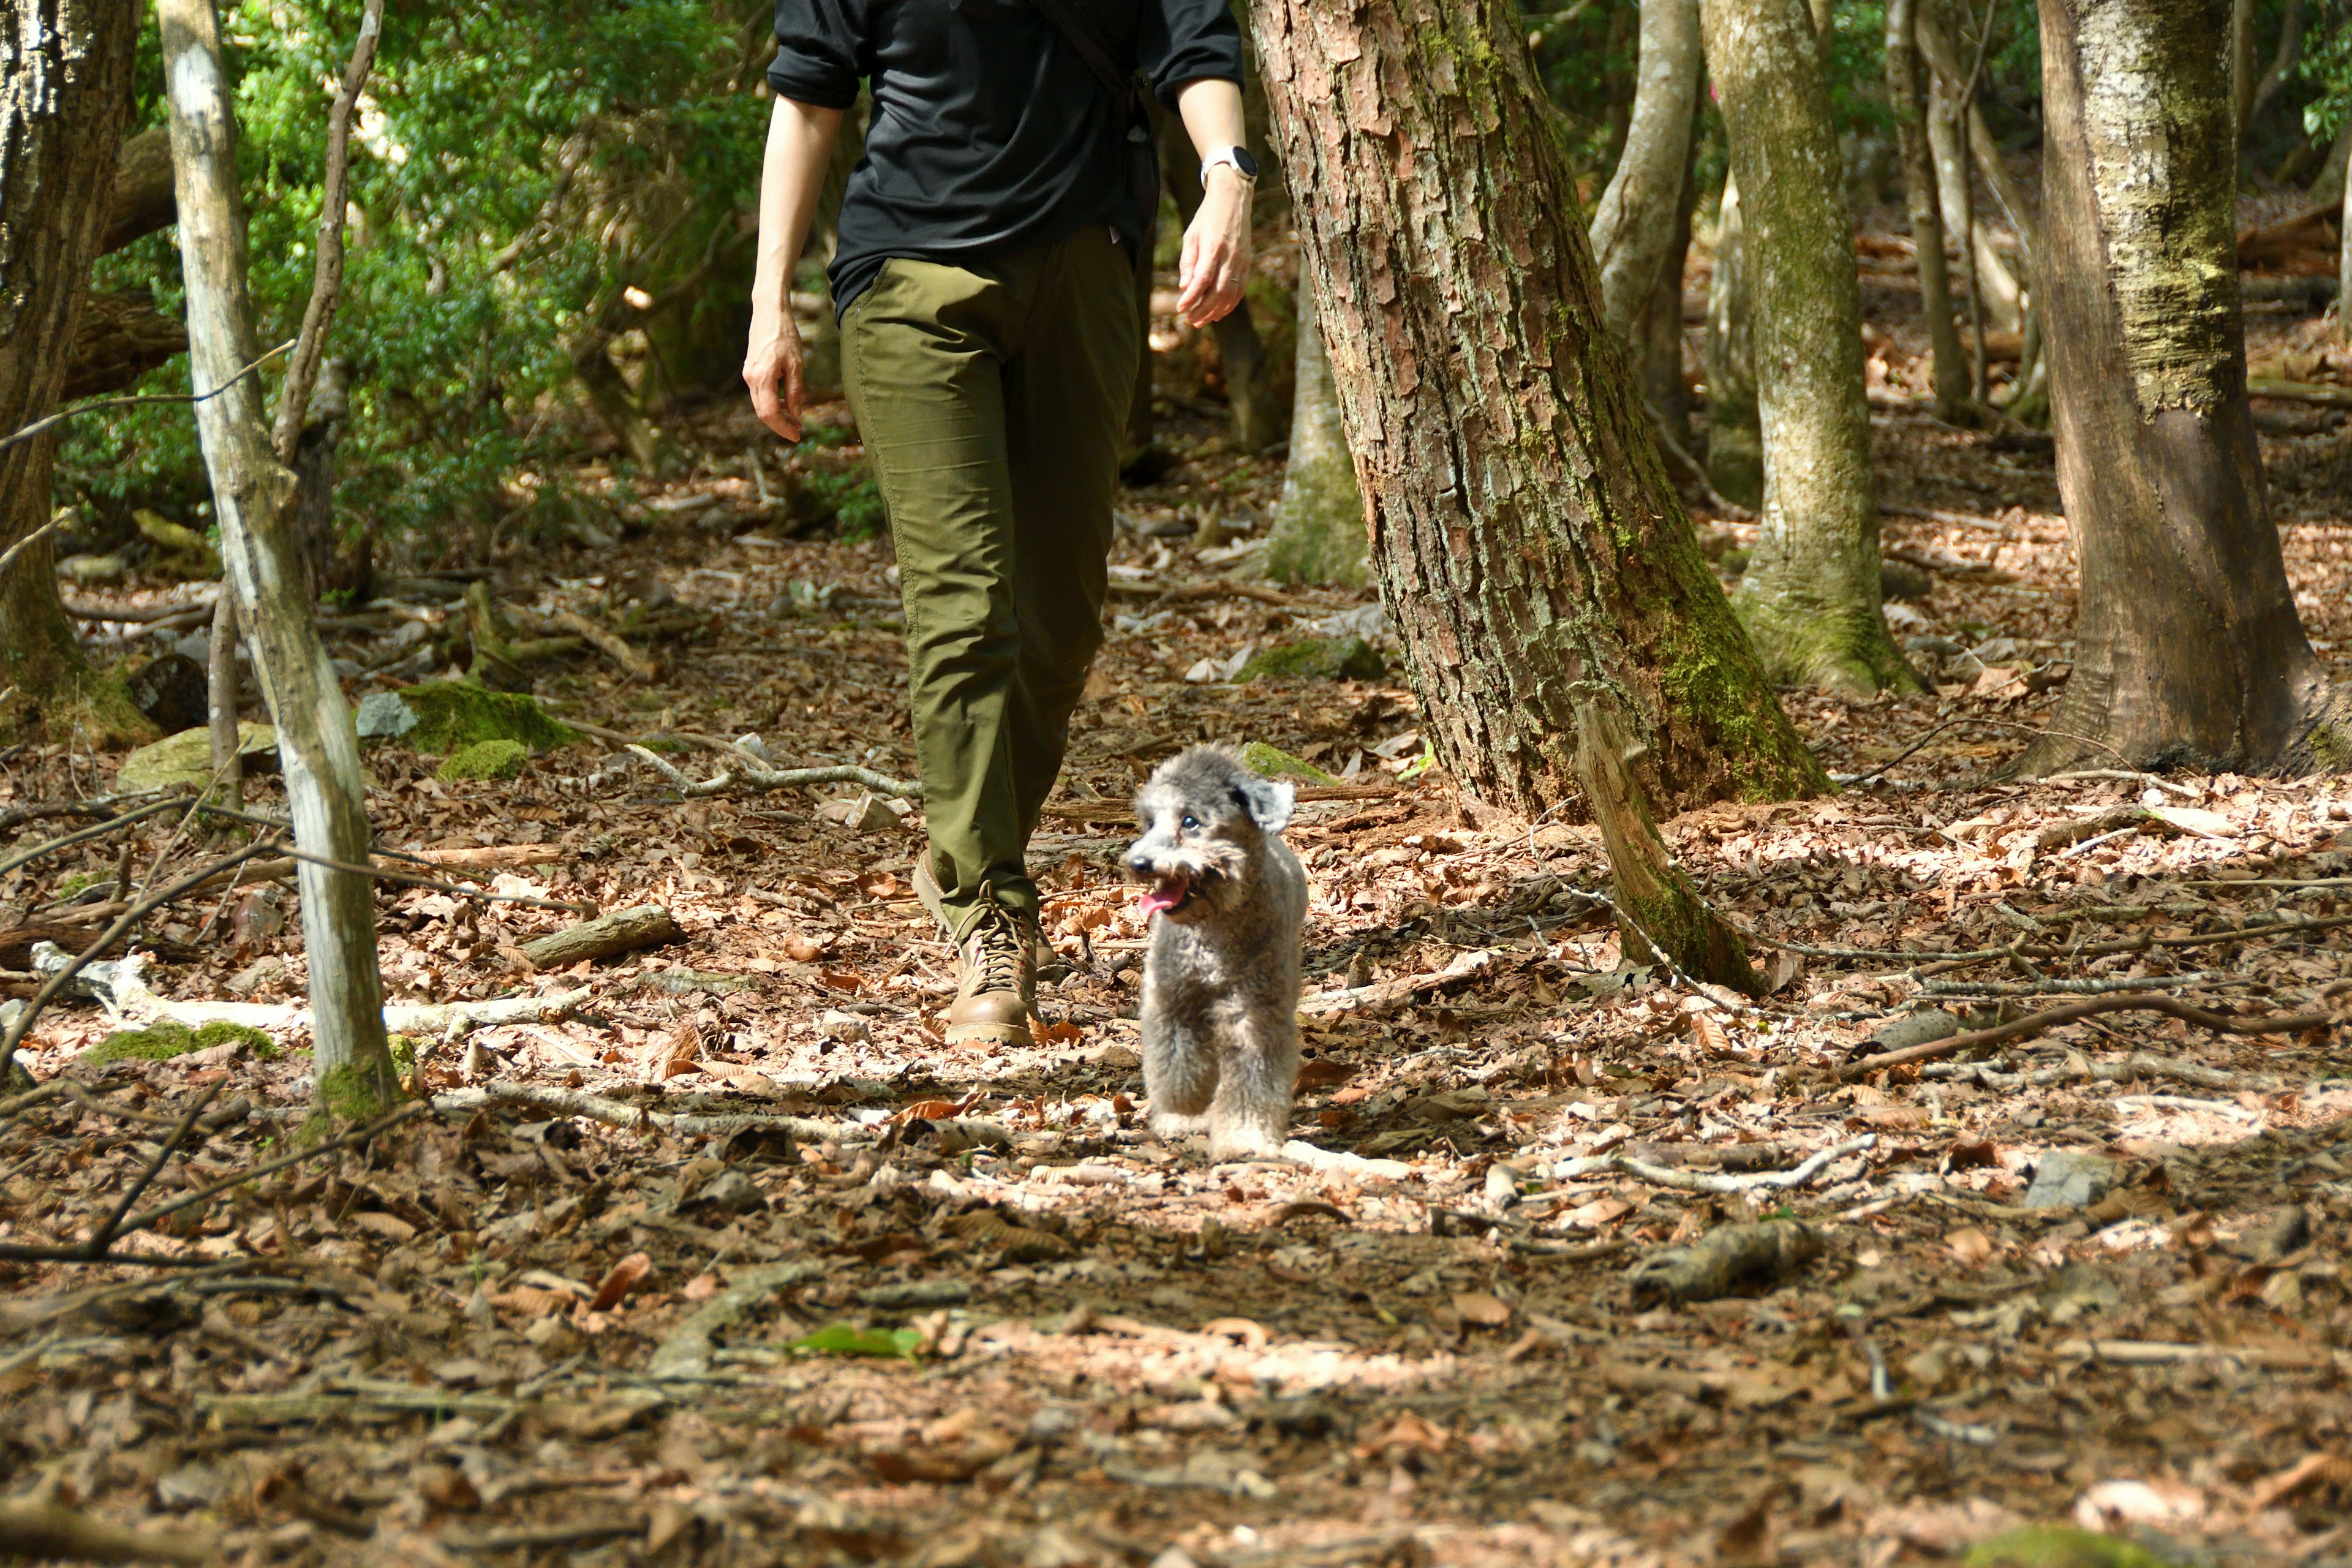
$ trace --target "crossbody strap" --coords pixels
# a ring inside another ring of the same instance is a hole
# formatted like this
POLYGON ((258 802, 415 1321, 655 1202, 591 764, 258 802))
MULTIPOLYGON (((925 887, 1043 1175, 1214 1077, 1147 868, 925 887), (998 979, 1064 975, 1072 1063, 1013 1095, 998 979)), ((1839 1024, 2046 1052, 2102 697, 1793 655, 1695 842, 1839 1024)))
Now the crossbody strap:
POLYGON ((1031 0, 1038 11, 1065 37, 1087 66, 1126 109, 1133 105, 1135 73, 1119 69, 1092 28, 1083 21, 1070 0, 1031 0))

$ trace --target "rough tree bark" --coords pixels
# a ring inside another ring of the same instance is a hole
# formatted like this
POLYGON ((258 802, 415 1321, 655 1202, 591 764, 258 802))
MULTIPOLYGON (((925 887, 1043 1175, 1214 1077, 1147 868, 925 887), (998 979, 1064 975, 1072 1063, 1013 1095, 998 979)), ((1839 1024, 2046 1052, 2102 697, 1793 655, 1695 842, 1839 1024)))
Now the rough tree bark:
POLYGON ((1707 419, 1706 468, 1710 485, 1725 499, 1750 510, 1760 505, 1764 489, 1763 441, 1755 374, 1751 291, 1747 276, 1744 215, 1736 174, 1727 171, 1719 203, 1703 351, 1707 419))
POLYGON ((1265 559, 1268 576, 1286 583, 1327 582, 1360 587, 1368 574, 1366 517, 1354 461, 1348 446, 1332 372, 1310 285, 1303 279, 1298 291, 1292 426, 1283 490, 1275 509, 1265 559))
POLYGON ((2344 766, 2350 732, 2329 711, 2328 683, 2300 626, 2267 503, 2248 397, 2233 227, 2234 132, 2227 54, 2215 47, 2229 26, 2230 0, 2040 0, 2046 127, 2043 278, 2060 487, 2082 564, 2075 668, 2048 731, 2016 764, 2025 773, 2049 773, 2091 758, 2147 765, 2175 761, 2242 771, 2306 760, 2344 766))
POLYGON ((1777 677, 1854 694, 1918 685, 1889 637, 1881 609, 1877 520, 1861 342, 1859 284, 1819 40, 1803 0, 1706 0, 1702 8, 1707 58, 1729 134, 1731 160, 1740 195, 1766 472, 1759 538, 1740 588, 1739 609, 1767 668, 1777 677))
POLYGON ((1703 63, 1697 0, 1641 0, 1638 84, 1622 153, 1594 212, 1589 233, 1601 289, 1603 322, 1609 331, 1623 338, 1648 300, 1674 236, 1703 63))
POLYGON ((1778 798, 1822 787, 1822 775, 1792 731, 1704 560, 1656 450, 1624 346, 1601 326, 1600 287, 1580 223, 1569 151, 1528 60, 1519 17, 1508 0, 1256 0, 1255 26, 1303 251, 1370 518, 1372 554, 1439 760, 1467 792, 1530 816, 1559 806, 1580 791, 1573 747, 1579 700, 1610 705, 1632 738, 1626 760, 1638 788, 1669 811, 1729 797, 1778 798))
POLYGON ((122 142, 111 184, 111 197, 100 254, 110 254, 175 222, 176 204, 169 133, 166 128, 153 127, 132 135, 122 142))
POLYGON ((1931 149, 1927 98, 1920 79, 1917 27, 1919 0, 1889 0, 1885 27, 1885 72, 1904 162, 1906 195, 1931 358, 1936 416, 1948 422, 1958 417, 1968 399, 1968 374, 1953 317, 1937 173, 1931 149))
MULTIPOLYGON (((372 837, 354 729, 326 647, 315 629, 292 524, 297 482, 272 445, 257 378, 246 377, 196 405, 228 581, 234 586, 262 692, 275 722, 298 846, 349 867, 368 864, 372 837)), ((236 129, 212 0, 158 0, 176 176, 180 239, 190 329, 192 381, 200 394, 222 387, 259 355, 247 280, 244 211, 236 178, 236 129)), ((299 878, 313 1021, 315 1088, 322 1110, 362 1116, 399 1093, 383 1021, 371 879, 305 861, 299 878)))
POLYGON ((1689 394, 1684 374, 1684 282, 1695 207, 1695 174, 1687 155, 1669 245, 1633 334, 1641 358, 1645 399, 1670 438, 1687 452, 1693 447, 1689 394))
MULTIPOLYGON (((121 126, 128 111, 140 7, 131 0, 20 0, 0 30, 0 435, 14 431, 52 413, 62 392, 91 259, 98 252, 121 126)), ((154 733, 118 683, 98 674, 85 657, 58 598, 51 543, 45 538, 20 553, 0 582, 0 689, 14 689, 0 709, 20 701, 39 709, 51 737, 110 746, 154 733)), ((56 437, 44 435, 0 452, 0 550, 24 539, 49 521, 56 437)))

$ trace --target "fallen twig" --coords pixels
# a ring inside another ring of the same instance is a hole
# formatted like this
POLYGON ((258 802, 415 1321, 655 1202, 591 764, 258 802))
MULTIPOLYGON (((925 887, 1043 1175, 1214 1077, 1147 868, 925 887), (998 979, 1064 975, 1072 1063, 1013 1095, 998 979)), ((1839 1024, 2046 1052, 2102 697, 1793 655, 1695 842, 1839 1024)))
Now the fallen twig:
POLYGON ((828 1272, 825 1263, 804 1261, 758 1266, 735 1271, 730 1284, 668 1333, 656 1349, 646 1364, 646 1376, 659 1380, 694 1378, 708 1374, 712 1349, 712 1336, 779 1291, 828 1272))
POLYGON ((2243 981, 2244 977, 2210 971, 2171 975, 2130 975, 2070 979, 2057 978, 2029 982, 1923 981, 1921 990, 1924 994, 1938 996, 2011 997, 2056 994, 2099 994, 2173 987, 2205 985, 2243 981))
POLYGON ((0 1557, 37 1561, 54 1560, 112 1563, 158 1562, 203 1565, 216 1560, 216 1546, 211 1540, 179 1524, 159 1532, 132 1530, 87 1513, 53 1503, 20 1502, 0 1505, 0 1557))
POLYGON ((1921 1068, 1921 1078, 1976 1081, 1989 1088, 2005 1090, 2029 1087, 2044 1087, 2085 1077, 2094 1081, 2129 1082, 2144 1079, 2168 1077, 2211 1089, 2256 1090, 2278 1088, 2278 1080, 2205 1067, 2198 1064, 2137 1052, 2120 1063, 2068 1064, 2011 1073, 1990 1062, 1931 1064, 1921 1068))
POLYGON ((129 1185, 107 1217, 94 1231, 86 1249, 92 1258, 104 1256, 124 1222, 125 1216, 191 1132, 226 1080, 222 1079, 208 1086, 169 1134, 152 1159, 129 1185))
POLYGON ((716 795, 739 784, 758 791, 853 782, 885 795, 906 799, 920 799, 920 785, 859 766, 846 764, 778 770, 738 746, 728 749, 731 767, 699 784, 644 746, 629 742, 625 749, 649 763, 689 799, 716 795))
POLYGON ((577 634, 630 677, 650 684, 659 679, 660 667, 655 659, 641 653, 611 629, 573 610, 564 609, 557 612, 554 618, 558 624, 577 634))
POLYGON ((1822 1150, 1789 1170, 1731 1173, 1679 1170, 1617 1153, 1578 1157, 1553 1166, 1555 1178, 1572 1178, 1610 1172, 1629 1174, 1652 1184, 1681 1190, 1733 1194, 1757 1189, 1792 1190, 1805 1186, 1835 1160, 1873 1148, 1877 1141, 1875 1133, 1866 1133, 1822 1150))
POLYGON ((665 1112, 580 1090, 499 1080, 470 1089, 460 1089, 436 1097, 436 1105, 445 1110, 466 1110, 494 1102, 524 1105, 565 1115, 583 1116, 624 1129, 658 1130, 677 1135, 714 1136, 747 1130, 780 1130, 805 1142, 866 1142, 877 1135, 877 1130, 852 1123, 757 1112, 707 1114, 665 1112))
POLYGON ((197 405, 221 395, 277 356, 295 347, 295 340, 289 340, 261 355, 216 386, 204 393, 193 395, 141 395, 95 399, 53 414, 23 427, 0 441, 1 451, 78 416, 115 407, 146 405, 197 405))
POLYGON ((2172 997, 2138 994, 2089 998, 2047 1009, 2005 1024, 1861 1058, 1840 1068, 1840 1079, 1850 1082, 1884 1068, 1944 1058, 1966 1050, 2000 1044, 2040 1033, 2064 1023, 2113 1012, 2157 1012, 2221 1034, 2292 1034, 2336 1026, 2345 1016, 2336 1012, 2294 1015, 2267 1015, 2241 1018, 2210 1012, 2172 997))
POLYGON ((1663 1249, 1641 1259, 1628 1271, 1628 1283, 1636 1300, 1656 1298, 1679 1304, 1720 1298, 1752 1278, 1776 1279, 1795 1269, 1824 1250, 1822 1238, 1813 1227, 1792 1220, 1720 1226, 1692 1247, 1663 1249))
POLYGON ((40 844, 0 860, 0 876, 41 858, 93 839, 106 837, 120 829, 173 807, 180 803, 173 797, 156 800, 90 826, 40 844))

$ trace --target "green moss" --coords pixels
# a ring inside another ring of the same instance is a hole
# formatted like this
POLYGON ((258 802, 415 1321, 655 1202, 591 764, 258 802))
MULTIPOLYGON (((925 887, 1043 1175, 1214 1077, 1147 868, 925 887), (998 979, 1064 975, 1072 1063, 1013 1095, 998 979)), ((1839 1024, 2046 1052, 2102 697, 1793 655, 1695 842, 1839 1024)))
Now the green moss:
POLYGON ((1340 782, 1332 775, 1280 749, 1262 742, 1250 742, 1242 748, 1244 761, 1255 772, 1267 778, 1289 777, 1315 784, 1335 784, 1340 782))
POLYGON ((351 1124, 370 1121, 387 1110, 396 1091, 377 1073, 360 1064, 348 1064, 323 1073, 317 1079, 315 1093, 318 1113, 306 1125, 306 1132, 325 1123, 338 1122, 351 1124))
POLYGON ((1962 1568, 2167 1568, 2166 1560, 2143 1547, 2117 1538, 2073 1528, 2052 1526, 2031 1526, 2010 1531, 1974 1546, 1962 1558, 1962 1568))
POLYGON ((1386 662, 1369 641, 1360 637, 1339 639, 1311 638, 1281 645, 1254 654, 1235 677, 1242 683, 1267 678, 1282 679, 1384 680, 1388 675, 1386 662))
POLYGON ((1817 760, 1796 739, 1769 687, 1754 680, 1739 643, 1739 627, 1730 616, 1721 610, 1675 627, 1673 640, 1662 649, 1661 687, 1668 708, 1701 726, 1718 752, 1739 772, 1739 799, 1750 801, 1783 800, 1828 792, 1831 786, 1817 760))
POLYGON ((2315 762, 2325 771, 2338 772, 2352 767, 2352 744, 2335 724, 2324 721, 2313 727, 2303 744, 2315 762))
POLYGON ((537 752, 579 741, 580 735, 547 714, 535 700, 526 695, 493 691, 468 682, 438 680, 402 689, 396 695, 416 714, 418 721, 401 740, 421 752, 453 752, 478 742, 499 740, 517 741, 537 752))
POLYGON ((436 777, 446 782, 505 779, 518 775, 530 757, 529 748, 519 741, 509 739, 489 739, 468 743, 454 751, 436 772, 436 777))
POLYGON ((94 1065, 129 1059, 161 1061, 225 1044, 242 1043, 260 1059, 272 1059, 280 1053, 278 1045, 262 1030, 224 1020, 214 1020, 194 1029, 172 1019, 159 1019, 142 1029, 114 1032, 84 1054, 81 1059, 94 1065))
POLYGON ((394 1033, 388 1036, 387 1044, 396 1071, 404 1078, 414 1072, 419 1049, 419 1042, 412 1037, 404 1034, 394 1033))

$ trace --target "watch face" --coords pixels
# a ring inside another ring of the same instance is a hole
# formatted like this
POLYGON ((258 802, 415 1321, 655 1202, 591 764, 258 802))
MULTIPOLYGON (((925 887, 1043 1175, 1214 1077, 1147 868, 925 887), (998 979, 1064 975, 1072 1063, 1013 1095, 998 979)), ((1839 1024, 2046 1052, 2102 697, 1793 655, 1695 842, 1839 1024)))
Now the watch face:
POLYGON ((1259 167, 1255 160, 1246 149, 1237 147, 1231 150, 1230 157, 1236 170, 1246 178, 1255 179, 1259 176, 1259 167))

